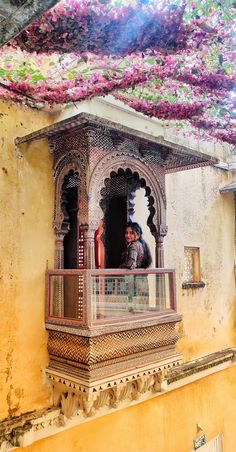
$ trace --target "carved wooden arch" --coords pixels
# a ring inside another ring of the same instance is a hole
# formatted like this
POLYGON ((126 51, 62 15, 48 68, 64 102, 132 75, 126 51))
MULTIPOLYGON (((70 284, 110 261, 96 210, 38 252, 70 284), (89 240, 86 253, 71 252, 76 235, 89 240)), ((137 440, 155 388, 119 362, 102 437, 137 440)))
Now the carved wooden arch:
POLYGON ((101 191, 104 185, 104 180, 110 177, 111 171, 118 172, 119 168, 128 169, 139 174, 140 179, 144 179, 148 190, 149 187, 150 191, 149 196, 153 196, 154 200, 154 205, 155 211, 152 215, 152 222, 158 232, 161 224, 165 226, 166 210, 166 200, 164 190, 159 180, 157 175, 145 161, 137 154, 135 152, 131 153, 123 150, 124 151, 115 151, 111 152, 100 161, 91 175, 88 192, 90 201, 89 202, 89 227, 92 229, 96 229, 99 221, 103 218, 103 212, 100 205, 101 195, 101 191))
POLYGON ((81 161, 78 154, 78 151, 71 151, 70 153, 60 159, 56 166, 54 170, 55 190, 54 215, 53 227, 56 233, 60 233, 64 219, 64 215, 62 209, 61 202, 62 192, 62 188, 66 175, 72 170, 79 175, 80 185, 79 190, 80 192, 81 206, 79 219, 81 224, 87 221, 86 185, 85 174, 85 165, 81 161))
POLYGON ((68 230, 63 230, 63 222, 65 218, 62 209, 62 195, 63 185, 66 175, 72 170, 79 175, 80 185, 79 189, 81 202, 79 214, 79 223, 86 223, 87 219, 87 200, 86 179, 85 175, 86 171, 86 166, 82 157, 77 150, 75 151, 72 150, 60 159, 55 166, 54 171, 55 190, 54 203, 54 218, 53 225, 56 237, 55 248, 55 268, 64 268, 64 238, 68 230))
MULTIPOLYGON (((137 171, 133 171, 129 168, 119 168, 117 172, 113 170, 110 174, 110 180, 116 176, 123 176, 125 179, 133 176, 133 182, 128 191, 127 196, 128 194, 128 215, 127 219, 133 221, 133 216, 135 212, 134 205, 135 193, 138 188, 143 188, 145 191, 145 197, 147 198, 148 204, 149 215, 147 219, 147 225, 155 237, 157 231, 156 226, 153 222, 153 218, 156 211, 156 206, 154 208, 155 200, 152 194, 151 188, 146 184, 146 180, 140 176, 137 171)), ((103 188, 100 193, 100 205, 102 209, 103 213, 103 217, 105 218, 107 214, 107 197, 110 197, 105 189, 104 185, 106 185, 107 179, 104 180, 103 188)))

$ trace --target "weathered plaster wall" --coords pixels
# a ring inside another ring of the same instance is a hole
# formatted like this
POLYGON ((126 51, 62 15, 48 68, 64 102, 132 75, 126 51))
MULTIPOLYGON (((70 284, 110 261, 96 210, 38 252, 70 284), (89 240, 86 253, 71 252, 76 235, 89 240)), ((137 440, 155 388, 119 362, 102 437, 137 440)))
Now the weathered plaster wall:
POLYGON ((45 141, 36 142, 21 149, 21 153, 14 147, 14 139, 50 124, 53 118, 47 114, 7 103, 1 103, 0 126, 1 159, 0 170, 0 235, 1 239, 0 246, 1 263, 0 274, 0 316, 1 320, 0 337, 0 418, 17 415, 22 412, 33 410, 49 404, 50 392, 43 376, 43 370, 47 362, 47 356, 46 345, 47 339, 43 324, 44 320, 44 311, 45 289, 44 275, 47 259, 52 267, 53 259, 53 235, 51 226, 53 210, 53 184, 51 174, 51 162, 45 141))
POLYGON ((19 449, 19 452, 53 452, 57 451, 70 452, 128 452, 190 452, 193 448, 193 440, 196 436, 196 424, 199 423, 203 428, 208 441, 223 432, 223 444, 225 452, 234 452, 236 437, 235 428, 236 405, 235 400, 235 367, 232 368, 212 375, 167 394, 150 400, 149 401, 103 417, 43 440, 39 441, 28 447, 19 449))
MULTIPOLYGON (((0 203, 1 245, 0 313, 1 319, 0 344, 0 419, 50 405, 50 391, 43 374, 47 361, 46 343, 47 337, 44 328, 45 282, 44 275, 47 263, 53 268, 54 238, 52 229, 53 203, 53 183, 51 173, 51 158, 45 141, 38 141, 22 146, 19 153, 14 146, 14 139, 52 123, 56 118, 45 113, 30 110, 4 103, 1 108, 0 124, 1 128, 0 203)), ((178 348, 184 353, 185 360, 236 344, 235 343, 234 329, 235 315, 234 254, 234 213, 232 195, 220 195, 218 189, 231 181, 230 175, 214 168, 204 168, 167 176, 168 220, 169 232, 165 242, 167 267, 177 267, 177 299, 178 311, 183 313, 184 319, 178 348), (182 291, 183 254, 184 246, 200 246, 202 275, 207 287, 194 291, 182 291)), ((230 452, 234 450, 235 387, 234 368, 232 368, 147 402, 93 421, 34 444, 24 450, 33 452, 61 450, 71 452, 115 451, 155 452, 190 452, 197 422, 202 424, 209 439, 224 431, 225 451, 230 452)))
POLYGON ((178 312, 183 313, 183 322, 180 328, 181 338, 178 343, 178 349, 183 352, 186 360, 234 345, 236 340, 235 333, 235 287, 234 264, 235 251, 234 242, 235 227, 233 194, 220 194, 219 188, 231 182, 231 174, 214 167, 206 167, 167 175, 167 214, 168 234, 165 240, 165 266, 176 269, 177 305, 178 312), (200 247, 200 258, 202 279, 206 284, 205 288, 193 289, 182 289, 184 266, 184 246, 200 247))

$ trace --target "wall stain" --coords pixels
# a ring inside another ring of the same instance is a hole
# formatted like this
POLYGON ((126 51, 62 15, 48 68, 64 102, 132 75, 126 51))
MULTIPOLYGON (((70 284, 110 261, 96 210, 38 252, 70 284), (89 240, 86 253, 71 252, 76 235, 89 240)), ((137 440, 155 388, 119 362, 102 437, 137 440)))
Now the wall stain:
MULTIPOLYGON (((12 417, 16 415, 20 408, 20 402, 21 400, 24 396, 24 390, 20 388, 14 388, 13 384, 11 383, 9 387, 9 390, 7 394, 6 399, 8 407, 8 414, 11 418, 12 417)), ((8 365, 6 371, 5 370, 6 376, 6 383, 10 383, 12 380, 13 358, 13 347, 10 352, 8 352, 6 357, 7 365, 8 365)))
POLYGON ((6 383, 11 379, 12 375, 12 363, 13 359, 12 358, 13 350, 11 350, 11 351, 7 353, 6 359, 8 366, 5 372, 6 374, 6 383))
POLYGON ((20 404, 19 399, 16 403, 13 399, 13 385, 10 385, 10 389, 7 395, 7 399, 8 409, 9 417, 12 417, 16 415, 20 408, 20 404))

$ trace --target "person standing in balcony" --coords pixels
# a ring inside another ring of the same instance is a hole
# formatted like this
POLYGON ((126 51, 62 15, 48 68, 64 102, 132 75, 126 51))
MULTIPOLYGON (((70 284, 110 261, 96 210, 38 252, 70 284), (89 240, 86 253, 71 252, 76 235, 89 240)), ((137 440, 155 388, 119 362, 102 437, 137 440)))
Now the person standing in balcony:
POLYGON ((128 222, 126 227, 125 236, 126 244, 126 248, 121 256, 121 263, 118 268, 126 268, 131 270, 137 268, 148 268, 151 264, 152 260, 150 250, 146 242, 142 237, 142 230, 139 224, 135 222, 128 222))

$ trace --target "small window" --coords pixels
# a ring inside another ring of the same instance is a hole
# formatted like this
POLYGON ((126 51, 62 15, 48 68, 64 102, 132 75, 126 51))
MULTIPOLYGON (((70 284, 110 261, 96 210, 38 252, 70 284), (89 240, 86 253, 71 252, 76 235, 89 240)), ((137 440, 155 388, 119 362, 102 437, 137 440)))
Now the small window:
POLYGON ((200 262, 200 248, 196 247, 184 247, 184 274, 182 288, 194 288, 203 287, 206 285, 201 281, 200 262))
POLYGON ((197 438, 194 442, 194 451, 197 450, 199 450, 199 452, 223 452, 222 435, 222 434, 219 435, 211 440, 206 442, 205 444, 203 441, 202 446, 200 442, 197 438))

